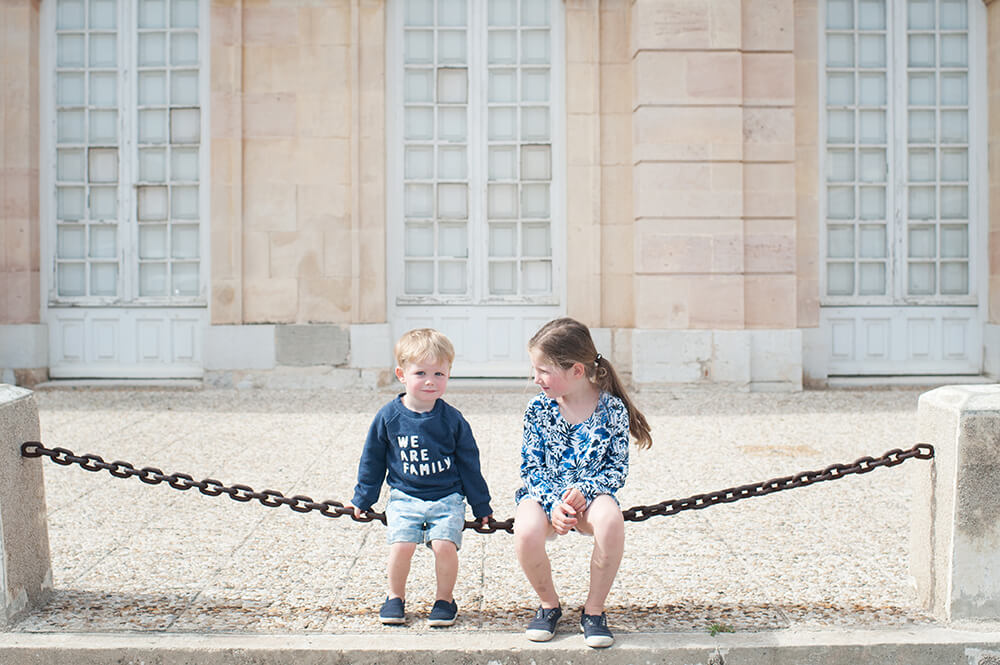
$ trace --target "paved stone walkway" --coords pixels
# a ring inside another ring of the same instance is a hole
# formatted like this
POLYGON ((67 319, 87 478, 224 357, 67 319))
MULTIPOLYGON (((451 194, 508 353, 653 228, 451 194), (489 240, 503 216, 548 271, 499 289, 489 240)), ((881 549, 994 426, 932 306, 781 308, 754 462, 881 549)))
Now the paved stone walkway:
MULTIPOLYGON (((408 589, 408 628, 383 628, 374 617, 385 591, 385 527, 215 498, 45 463, 55 595, 49 604, 14 626, 15 632, 103 631, 382 633, 424 629, 433 594, 433 559, 428 551, 415 556, 408 589)), ((897 627, 931 621, 916 605, 907 568, 909 473, 926 472, 927 461, 911 460, 903 466, 763 497, 628 525, 625 557, 609 602, 609 623, 620 632, 707 631, 715 624, 743 632, 783 629, 897 627)), ((361 446, 373 413, 392 395, 384 392, 74 389, 37 392, 43 443, 149 467, 322 499, 350 499, 361 446)), ((913 445, 918 390, 804 392, 796 394, 750 394, 704 389, 640 393, 637 400, 653 427, 654 448, 633 454, 629 483, 619 495, 623 506, 651 503, 826 466, 913 445)), ((461 609, 454 631, 520 631, 536 602, 517 564, 510 534, 481 535, 466 531, 456 596, 461 609)), ((451 389, 447 399, 464 412, 477 435, 498 518, 511 516, 518 477, 521 413, 534 391, 526 382, 525 388, 451 389)), ((558 586, 573 623, 586 592, 589 540, 571 533, 550 546, 558 586)))

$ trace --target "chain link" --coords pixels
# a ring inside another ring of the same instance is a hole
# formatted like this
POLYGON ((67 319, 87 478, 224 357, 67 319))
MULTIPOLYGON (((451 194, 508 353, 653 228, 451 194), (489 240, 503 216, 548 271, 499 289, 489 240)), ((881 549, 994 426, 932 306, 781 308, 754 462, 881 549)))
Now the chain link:
MULTIPOLYGON (((230 499, 239 502, 257 501, 267 507, 287 506, 297 513, 318 512, 327 517, 347 516, 358 522, 378 521, 385 524, 386 518, 383 512, 367 511, 358 516, 341 502, 329 500, 317 502, 305 494, 288 497, 275 490, 256 491, 247 485, 235 484, 228 486, 210 477, 196 482, 192 476, 182 473, 167 474, 155 467, 144 467, 138 470, 130 463, 121 461, 105 462, 100 456, 92 454, 77 456, 66 448, 47 449, 41 442, 29 441, 22 444, 21 455, 27 458, 48 457, 57 464, 64 466, 75 464, 90 472, 105 470, 117 478, 138 477, 141 482, 152 485, 165 482, 173 488, 184 491, 194 488, 206 496, 228 495, 230 499)), ((753 484, 743 485, 680 499, 673 499, 650 505, 638 505, 623 511, 624 521, 641 522, 655 516, 669 516, 688 510, 699 510, 707 507, 842 478, 851 475, 868 473, 880 467, 892 467, 911 459, 933 459, 935 452, 930 444, 920 443, 908 450, 894 449, 877 458, 865 456, 850 464, 833 464, 820 471, 806 471, 753 484)), ((480 533, 513 532, 514 519, 498 520, 491 518, 485 526, 478 520, 466 520, 464 528, 480 533)))

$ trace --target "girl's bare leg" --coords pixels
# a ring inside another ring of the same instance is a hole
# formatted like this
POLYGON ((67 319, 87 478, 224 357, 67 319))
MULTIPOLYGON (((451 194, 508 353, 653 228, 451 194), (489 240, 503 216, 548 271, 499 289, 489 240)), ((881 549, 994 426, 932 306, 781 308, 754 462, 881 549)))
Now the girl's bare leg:
POLYGON ((524 499, 518 505, 515 515, 514 535, 518 560, 527 578, 539 597, 542 607, 548 609, 559 607, 559 598, 553 583, 550 562, 545 549, 546 538, 553 531, 548 518, 539 503, 530 499, 524 499))
POLYGON ((616 502, 608 495, 600 495, 593 500, 590 506, 580 517, 577 528, 581 532, 594 536, 594 548, 591 561, 591 574, 589 591, 584 607, 585 614, 600 615, 604 610, 604 604, 615 578, 623 555, 624 545, 624 520, 620 509, 616 502))
POLYGON ((435 600, 445 600, 449 602, 453 602, 453 593, 457 578, 459 560, 455 543, 447 540, 432 540, 431 547, 435 555, 436 593, 435 600))
POLYGON ((416 548, 416 543, 406 542, 400 542, 390 544, 388 568, 389 598, 397 597, 405 600, 405 588, 411 564, 411 560, 416 548))

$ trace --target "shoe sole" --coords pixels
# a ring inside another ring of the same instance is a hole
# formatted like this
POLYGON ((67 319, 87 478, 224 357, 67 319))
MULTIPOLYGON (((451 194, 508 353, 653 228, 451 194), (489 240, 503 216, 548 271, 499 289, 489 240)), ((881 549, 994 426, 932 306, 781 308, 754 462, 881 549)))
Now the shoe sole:
POLYGON ((457 619, 457 617, 453 618, 447 619, 428 619, 428 625, 432 627, 446 627, 454 625, 457 619))
POLYGON ((380 622, 384 625, 400 625, 405 623, 405 618, 401 617, 380 617, 380 622))
POLYGON ((585 644, 592 648, 606 648, 614 644, 614 638, 610 636, 591 636, 589 637, 585 637, 585 644))
POLYGON ((525 631, 525 635, 530 641, 539 642, 544 642, 552 639, 555 633, 537 629, 530 629, 525 631))

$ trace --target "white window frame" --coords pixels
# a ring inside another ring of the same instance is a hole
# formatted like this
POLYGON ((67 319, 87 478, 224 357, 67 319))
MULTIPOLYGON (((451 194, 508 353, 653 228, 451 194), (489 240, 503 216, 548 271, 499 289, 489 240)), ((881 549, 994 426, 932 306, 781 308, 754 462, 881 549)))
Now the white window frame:
MULTIPOLYGON (((431 305, 477 306, 488 305, 508 306, 521 305, 559 306, 566 300, 565 257, 566 212, 565 97, 565 9, 561 0, 544 0, 550 2, 551 89, 550 94, 552 169, 551 194, 552 294, 532 296, 527 295, 497 296, 488 294, 488 228, 486 219, 487 151, 486 57, 487 39, 482 39, 480 48, 469 51, 469 123, 467 141, 469 160, 468 266, 470 291, 464 295, 404 295, 403 185, 404 181, 402 71, 397 65, 401 60, 404 8, 402 0, 387 0, 386 76, 386 131, 387 135, 386 166, 387 295, 390 318, 396 307, 431 305)), ((487 26, 484 17, 488 7, 487 0, 473 0, 469 3, 468 26, 487 26)), ((471 35, 471 44, 477 44, 477 35, 471 35)))
POLYGON ((820 3, 817 22, 818 130, 817 141, 819 160, 817 187, 819 203, 819 271, 820 303, 824 307, 879 306, 978 306, 981 312, 986 309, 988 288, 987 254, 989 225, 987 153, 984 140, 987 135, 986 119, 988 98, 987 93, 986 7, 981 0, 968 0, 969 78, 969 284, 970 294, 965 296, 912 296, 906 294, 905 243, 906 220, 904 216, 906 187, 904 162, 907 158, 906 114, 907 110, 906 65, 906 0, 886 0, 887 68, 888 119, 891 123, 887 155, 888 173, 886 194, 889 259, 887 280, 888 296, 827 296, 827 149, 826 2, 820 3))
POLYGON ((56 223, 56 151, 55 74, 57 49, 56 30, 57 0, 44 0, 40 10, 39 66, 40 136, 39 204, 41 261, 40 292, 45 307, 207 308, 208 304, 210 269, 210 147, 211 41, 210 32, 211 0, 199 0, 198 50, 200 128, 198 197, 199 213, 199 293, 192 296, 138 296, 138 213, 136 208, 138 163, 137 138, 137 31, 134 27, 138 0, 119 0, 118 17, 119 173, 118 236, 119 296, 58 296, 55 251, 57 242, 56 223))

